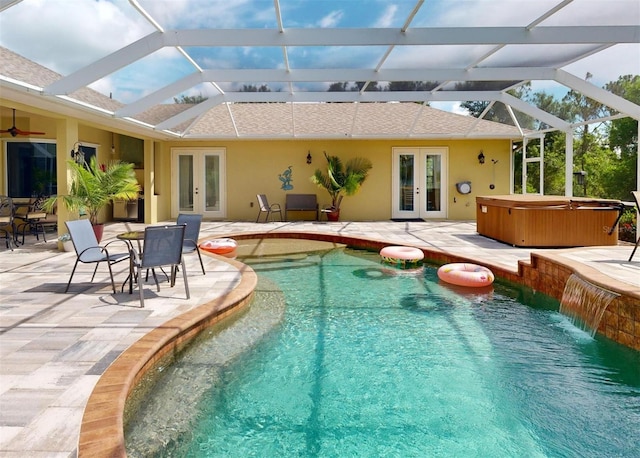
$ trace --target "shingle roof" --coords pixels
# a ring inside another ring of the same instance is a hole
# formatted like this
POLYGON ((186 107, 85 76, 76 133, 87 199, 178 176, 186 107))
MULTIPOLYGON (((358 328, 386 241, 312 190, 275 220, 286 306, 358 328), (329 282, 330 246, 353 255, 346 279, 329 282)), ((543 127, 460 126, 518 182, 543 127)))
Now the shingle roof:
MULTIPOLYGON (((418 103, 293 103, 237 103, 221 104, 213 107, 197 118, 183 122, 171 130, 186 138, 444 138, 464 138, 473 137, 496 138, 517 138, 522 135, 516 127, 443 111, 418 103)), ((5 48, 0 47, 1 72, 2 76, 41 88, 62 77, 58 74, 5 48)), ((188 104, 161 104, 144 111, 134 118, 153 127, 193 106, 188 104)), ((71 93, 68 97, 112 113, 125 105, 90 88, 84 88, 71 93)))

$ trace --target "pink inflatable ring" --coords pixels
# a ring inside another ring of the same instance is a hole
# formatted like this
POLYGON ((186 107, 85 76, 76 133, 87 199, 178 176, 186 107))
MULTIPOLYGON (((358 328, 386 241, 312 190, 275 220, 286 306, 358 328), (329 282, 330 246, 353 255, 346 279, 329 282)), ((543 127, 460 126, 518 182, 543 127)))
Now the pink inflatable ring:
POLYGON ((207 240, 200 244, 200 248, 207 251, 217 254, 225 254, 229 253, 233 251, 237 248, 237 243, 234 239, 226 238, 207 240))
POLYGON ((419 248, 404 246, 387 246, 382 249, 379 254, 384 262, 404 266, 414 266, 422 262, 424 258, 424 253, 419 248))
POLYGON ((460 286, 475 287, 483 287, 491 285, 495 278, 492 272, 487 268, 479 265, 468 263, 452 263, 441 266, 436 273, 440 279, 448 283, 460 286))

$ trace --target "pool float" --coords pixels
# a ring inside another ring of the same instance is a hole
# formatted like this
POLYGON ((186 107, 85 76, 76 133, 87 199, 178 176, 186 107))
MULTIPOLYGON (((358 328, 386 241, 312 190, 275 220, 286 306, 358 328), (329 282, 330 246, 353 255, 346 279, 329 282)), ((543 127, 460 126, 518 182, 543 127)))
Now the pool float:
POLYGON ((494 280, 494 274, 487 268, 479 265, 468 263, 452 263, 441 266, 436 273, 440 279, 446 282, 454 285, 472 287, 483 287, 491 285, 494 280))
POLYGON ((215 254, 225 254, 230 253, 237 248, 237 243, 234 239, 226 238, 207 240, 200 244, 200 248, 206 251, 211 252, 215 254))
POLYGON ((382 248, 379 254, 384 262, 401 266, 403 267, 408 266, 414 266, 421 263, 424 258, 424 253, 419 248, 404 246, 389 246, 382 248))

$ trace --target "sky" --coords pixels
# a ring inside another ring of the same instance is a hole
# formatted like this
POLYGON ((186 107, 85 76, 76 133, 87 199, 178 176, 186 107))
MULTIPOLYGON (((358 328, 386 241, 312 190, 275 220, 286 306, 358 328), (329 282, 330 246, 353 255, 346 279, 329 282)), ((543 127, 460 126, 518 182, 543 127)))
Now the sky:
MULTIPOLYGON (((94 60, 107 55, 156 30, 127 0, 24 0, 0 13, 0 44, 63 75, 80 69, 94 60)), ((164 29, 183 28, 277 28, 274 0, 136 0, 164 29)), ((416 0, 280 0, 284 28, 401 27, 416 4, 416 0)), ((410 25, 416 27, 525 26, 557 4, 561 0, 426 0, 410 25)), ((159 51, 94 83, 91 87, 124 103, 129 103, 194 71, 194 67, 176 50, 172 48, 159 51)), ((636 0, 576 0, 540 25, 640 25, 640 3, 636 0)), ((563 68, 582 79, 589 72, 593 84, 600 86, 625 74, 640 74, 640 44, 616 46, 563 68)), ((387 47, 370 46, 334 48, 288 48, 288 59, 293 68, 320 68, 328 66, 374 68, 387 47)), ((202 68, 283 68, 283 52, 278 48, 187 48, 186 50, 202 68)), ((405 66, 463 66, 490 48, 462 50, 448 46, 424 48, 396 47, 384 65, 390 68, 405 66)), ((542 47, 527 55, 516 47, 495 55, 488 60, 499 66, 505 58, 525 63, 547 58, 550 51, 542 47)), ((561 95, 567 89, 552 82, 535 82, 532 89, 561 95)), ((213 95, 217 92, 212 85, 205 84, 190 90, 189 94, 213 95)), ((459 110, 454 102, 440 107, 454 111, 459 110)))

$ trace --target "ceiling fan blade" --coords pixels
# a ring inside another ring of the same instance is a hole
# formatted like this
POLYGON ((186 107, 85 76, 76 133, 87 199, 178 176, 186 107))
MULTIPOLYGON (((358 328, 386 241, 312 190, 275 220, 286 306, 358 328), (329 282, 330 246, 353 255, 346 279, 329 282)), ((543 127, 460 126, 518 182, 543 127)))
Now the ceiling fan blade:
POLYGON ((13 110, 13 126, 9 129, 4 130, 0 130, 0 133, 9 133, 12 137, 16 137, 18 135, 44 135, 47 134, 43 132, 27 131, 23 131, 17 128, 15 124, 15 114, 16 110, 14 108, 13 110))

